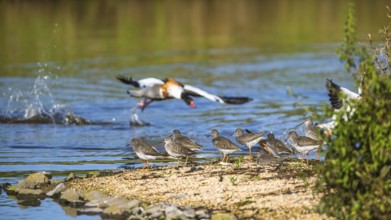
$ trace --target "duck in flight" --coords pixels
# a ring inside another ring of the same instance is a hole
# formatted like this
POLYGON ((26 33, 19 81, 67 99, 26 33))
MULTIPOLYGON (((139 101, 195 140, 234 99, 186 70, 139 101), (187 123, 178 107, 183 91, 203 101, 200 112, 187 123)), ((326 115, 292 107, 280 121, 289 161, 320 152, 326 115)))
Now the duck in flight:
POLYGON ((138 80, 133 80, 131 77, 117 76, 117 79, 125 84, 131 85, 139 89, 134 90, 130 89, 126 92, 133 97, 144 98, 144 101, 140 105, 143 111, 151 102, 155 101, 159 101, 172 99, 176 99, 184 101, 188 105, 193 108, 195 108, 195 104, 192 97, 203 97, 212 101, 221 103, 222 104, 243 104, 253 100, 248 97, 236 97, 218 96, 207 92, 194 86, 183 84, 171 78, 167 78, 163 80, 155 78, 146 78, 138 80))
POLYGON ((327 79, 326 83, 326 87, 328 91, 328 95, 329 97, 330 103, 335 110, 344 109, 344 108, 348 108, 346 101, 351 100, 358 100, 360 97, 361 91, 360 87, 358 90, 358 94, 346 88, 340 86, 329 79, 327 79), (342 93, 342 98, 341 96, 342 93))
MULTIPOLYGON (((336 113, 343 111, 347 114, 343 116, 346 121, 353 114, 355 110, 349 105, 349 101, 355 100, 359 100, 361 97, 361 88, 358 88, 358 94, 348 89, 337 84, 330 79, 327 79, 326 83, 326 87, 328 91, 329 100, 331 105, 336 113)), ((336 125, 337 125, 336 120, 336 114, 332 115, 332 121, 327 123, 322 124, 318 124, 317 127, 321 128, 327 135, 331 135, 336 125)), ((361 80, 361 87, 363 82, 363 77, 361 80)))

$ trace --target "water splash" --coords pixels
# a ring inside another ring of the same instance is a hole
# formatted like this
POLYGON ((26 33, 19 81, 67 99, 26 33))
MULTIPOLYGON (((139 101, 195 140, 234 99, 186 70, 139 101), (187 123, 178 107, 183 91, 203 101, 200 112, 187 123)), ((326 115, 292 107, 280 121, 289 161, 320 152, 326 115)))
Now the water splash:
POLYGON ((41 123, 66 124, 75 124, 79 125, 84 124, 89 124, 89 121, 75 114, 69 106, 57 103, 51 92, 49 87, 53 82, 51 74, 39 75, 35 81, 32 90, 28 92, 24 92, 19 89, 8 88, 8 94, 4 94, 8 99, 7 106, 0 116, 0 123, 41 123))
POLYGON ((136 111, 137 111, 138 107, 138 105, 134 106, 131 110, 131 116, 130 125, 133 126, 148 126, 151 124, 148 122, 146 122, 140 119, 140 118, 136 111))

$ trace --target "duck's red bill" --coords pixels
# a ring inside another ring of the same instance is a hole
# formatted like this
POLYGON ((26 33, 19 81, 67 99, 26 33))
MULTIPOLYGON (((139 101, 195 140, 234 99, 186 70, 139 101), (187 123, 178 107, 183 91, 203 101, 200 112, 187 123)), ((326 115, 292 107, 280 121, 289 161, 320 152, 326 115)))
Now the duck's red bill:
POLYGON ((196 108, 194 101, 191 101, 189 105, 190 105, 191 108, 196 108))
POLYGON ((140 107, 144 107, 146 103, 144 100, 141 100, 137 102, 137 105, 140 107))

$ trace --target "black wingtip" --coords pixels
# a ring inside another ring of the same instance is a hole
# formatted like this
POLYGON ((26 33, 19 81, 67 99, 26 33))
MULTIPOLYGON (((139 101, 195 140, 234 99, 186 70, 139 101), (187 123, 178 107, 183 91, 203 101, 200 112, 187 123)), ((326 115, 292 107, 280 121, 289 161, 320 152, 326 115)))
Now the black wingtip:
POLYGON ((340 109, 343 105, 343 103, 341 99, 338 98, 340 97, 336 97, 329 93, 329 99, 331 106, 335 109, 340 109))
POLYGON ((335 83, 330 79, 327 79, 326 84, 327 89, 330 91, 334 89, 339 90, 340 88, 340 86, 335 83))
POLYGON ((137 81, 133 81, 132 78, 133 77, 126 77, 122 75, 118 75, 117 77, 116 75, 116 79, 122 82, 122 83, 131 85, 138 88, 139 87, 140 87, 139 83, 137 81))
POLYGON ((253 99, 249 97, 234 97, 220 96, 220 97, 225 103, 226 104, 242 104, 252 101, 253 99))
POLYGON ((335 109, 339 109, 342 107, 343 103, 339 96, 339 91, 341 87, 333 82, 331 79, 327 79, 326 83, 326 87, 327 87, 329 94, 328 92, 329 99, 331 106, 335 109))

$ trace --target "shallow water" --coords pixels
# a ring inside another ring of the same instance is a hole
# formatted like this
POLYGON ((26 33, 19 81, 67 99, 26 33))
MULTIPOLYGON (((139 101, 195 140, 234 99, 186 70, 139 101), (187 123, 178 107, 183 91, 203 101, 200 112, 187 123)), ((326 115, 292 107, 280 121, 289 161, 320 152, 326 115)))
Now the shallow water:
MULTIPOLYGON (((242 50, 235 49, 242 57, 246 55, 247 61, 220 63, 215 66, 191 63, 160 65, 160 70, 164 69, 168 72, 173 72, 177 66, 182 66, 180 71, 185 73, 194 71, 194 66, 197 66, 197 76, 176 76, 182 82, 194 85, 216 94, 253 97, 253 101, 243 105, 223 105, 200 98, 195 99, 197 109, 191 109, 183 102, 176 100, 152 103, 144 112, 138 111, 139 118, 152 124, 142 127, 133 127, 129 125, 130 117, 130 109, 138 100, 127 96, 126 92, 127 86, 116 81, 115 76, 122 73, 121 69, 107 76, 102 76, 101 80, 84 78, 82 73, 78 80, 83 83, 75 86, 75 78, 64 78, 50 74, 40 73, 37 78, 29 78, 17 79, 8 77, 3 79, 5 89, 2 106, 8 106, 8 109, 3 109, 3 115, 28 120, 25 112, 30 108, 32 101, 36 109, 28 112, 42 112, 57 106, 65 108, 72 117, 76 115, 88 121, 85 125, 68 124, 63 121, 51 121, 35 123, 35 119, 28 123, 10 123, 6 121, 2 124, 1 153, 2 175, 20 175, 34 171, 43 170, 57 172, 100 169, 113 169, 126 166, 127 162, 133 159, 132 149, 126 145, 132 138, 141 136, 162 147, 161 140, 176 128, 204 145, 203 152, 215 152, 216 150, 207 136, 212 128, 216 128, 226 135, 231 133, 236 127, 247 128, 254 131, 267 130, 282 138, 288 130, 300 122, 308 114, 300 106, 320 108, 322 102, 326 103, 328 98, 324 84, 326 78, 333 78, 338 81, 344 80, 334 73, 341 72, 343 67, 335 57, 333 45, 323 46, 323 51, 310 52, 316 45, 306 52, 265 56, 247 48, 242 50), (15 102, 13 95, 8 96, 7 90, 15 94, 24 94, 15 102), (298 94, 299 98, 288 94, 289 88, 298 94), (35 85, 40 80, 39 85, 45 84, 45 91, 35 85), (32 153, 37 156, 25 158, 32 153)), ((234 52, 227 50, 227 55, 236 56, 234 52)), ((142 77, 138 74, 133 74, 135 78, 142 77)), ((214 62, 213 57, 209 61, 214 62)), ((204 157, 202 153, 198 157, 204 157)))
MULTIPOLYGON (((326 78, 331 78, 342 85, 354 89, 353 80, 345 71, 335 52, 342 35, 345 3, 338 3, 335 12, 329 10, 337 2, 293 5, 288 1, 272 1, 268 3, 255 3, 251 1, 243 1, 238 5, 233 1, 226 4, 224 10, 218 10, 214 2, 211 7, 208 0, 192 2, 199 9, 187 14, 188 7, 179 1, 170 1, 183 13, 175 14, 175 19, 170 16, 173 9, 167 3, 124 1, 107 5, 104 1, 76 3, 67 1, 34 5, 36 10, 29 10, 33 6, 27 2, 11 3, 3 0, 0 4, 5 19, 0 20, 3 24, 0 59, 0 182, 16 183, 30 173, 37 171, 51 171, 56 178, 63 178, 71 172, 84 174, 91 170, 121 169, 142 166, 141 162, 127 145, 133 137, 144 137, 163 151, 161 140, 175 129, 194 139, 204 147, 197 155, 200 161, 210 160, 221 156, 214 147, 208 134, 215 128, 223 135, 234 139, 230 134, 238 127, 256 131, 267 131, 275 133, 277 138, 284 139, 287 132, 309 115, 304 109, 309 107, 319 110, 328 100, 325 84, 326 78), (197 109, 191 109, 183 101, 173 100, 153 103, 143 112, 138 112, 139 117, 152 125, 141 127, 130 126, 131 108, 139 101, 126 95, 127 86, 114 79, 119 74, 138 79, 148 77, 174 77, 180 82, 196 86, 216 95, 252 97, 253 101, 243 105, 223 105, 200 98, 195 99, 197 109), (147 20, 139 20, 143 13, 152 14, 147 20), (237 17, 230 17, 237 7, 241 10, 237 17), (190 26, 177 21, 194 20, 190 26), (88 14, 78 14, 86 8, 91 8, 88 14), (133 14, 123 10, 131 6, 133 14), (14 14, 21 14, 19 20, 14 14), (296 96, 288 94, 293 90, 296 96), (258 13, 257 8, 266 13, 258 13), (220 16, 214 15, 217 10, 220 16)), ((7 219, 43 219, 47 216, 55 215, 59 218, 96 219, 97 216, 73 216, 49 199, 44 200, 39 207, 21 207, 4 193, 0 195, 0 212, 7 219)), ((372 10, 381 10, 384 6, 379 3, 358 4, 359 20, 371 21, 360 26, 359 36, 364 36, 374 28, 383 26, 384 18, 372 10)), ((160 161, 151 165, 167 164, 160 161)), ((248 154, 245 148, 240 154, 248 154)))
MULTIPOLYGON (((319 44, 307 48, 307 52, 265 56, 247 48, 219 52, 232 56, 246 56, 246 60, 223 62, 214 65, 190 63, 160 65, 158 69, 167 72, 175 72, 179 81, 194 85, 216 94, 244 96, 250 96, 255 100, 243 105, 221 105, 199 97, 195 101, 198 108, 192 109, 182 102, 175 100, 153 103, 143 112, 137 112, 142 120, 149 122, 151 126, 137 127, 130 126, 130 109, 138 100, 127 96, 125 92, 128 87, 116 81, 115 76, 123 73, 123 70, 114 71, 109 75, 93 79, 82 74, 77 78, 62 77, 51 74, 39 73, 37 78, 2 77, 3 96, 1 106, 6 106, 13 97, 7 92, 12 91, 26 95, 24 100, 20 98, 16 103, 12 103, 14 115, 25 111, 31 103, 37 101, 36 97, 30 97, 34 90, 34 84, 39 77, 48 76, 46 80, 47 90, 40 94, 42 98, 40 107, 47 109, 60 105, 88 121, 86 125, 65 124, 60 122, 32 123, 1 123, 0 174, 2 182, 14 182, 30 173, 43 170, 52 172, 54 176, 64 177, 71 172, 82 174, 92 170, 118 169, 141 166, 140 162, 127 144, 133 137, 143 137, 157 145, 159 150, 164 150, 161 141, 175 129, 179 129, 184 134, 193 138, 203 146, 203 150, 196 156, 207 160, 220 156, 207 136, 212 128, 217 128, 223 135, 227 136, 239 127, 257 131, 266 130, 275 133, 278 138, 284 138, 288 130, 301 122, 307 114, 300 105, 321 109, 321 103, 326 103, 328 99, 324 84, 327 77, 352 87, 348 77, 340 77, 343 67, 335 56, 334 45, 320 45, 323 51, 318 51, 319 44), (289 87, 297 94, 298 98, 288 94, 289 87), (196 75, 185 77, 185 73, 197 71, 196 75)), ((2 199, 7 203, 0 205, 0 209, 8 209, 18 207, 3 194, 2 199)), ((43 207, 33 207, 22 212, 19 217, 32 213, 38 216, 43 207)), ((137 67, 138 71, 131 70, 128 72, 146 72, 151 67, 137 67)), ((3 116, 11 115, 10 109, 2 109, 3 116)), ((144 74, 131 74, 137 79, 144 74)), ((165 163, 158 162, 151 165, 160 165, 165 163)), ((247 149, 240 154, 248 154, 247 149)), ((25 117, 21 114, 13 117, 25 117)), ((45 200, 43 204, 49 203, 45 200)))

